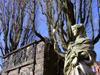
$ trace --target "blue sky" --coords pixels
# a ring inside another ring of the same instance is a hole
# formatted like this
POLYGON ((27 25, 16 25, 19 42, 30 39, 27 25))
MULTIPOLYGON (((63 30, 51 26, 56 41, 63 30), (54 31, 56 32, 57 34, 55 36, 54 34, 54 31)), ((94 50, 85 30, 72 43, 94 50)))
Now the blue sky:
POLYGON ((94 45, 94 50, 97 54, 97 56, 96 60, 99 61, 100 61, 100 39, 99 42, 94 45))

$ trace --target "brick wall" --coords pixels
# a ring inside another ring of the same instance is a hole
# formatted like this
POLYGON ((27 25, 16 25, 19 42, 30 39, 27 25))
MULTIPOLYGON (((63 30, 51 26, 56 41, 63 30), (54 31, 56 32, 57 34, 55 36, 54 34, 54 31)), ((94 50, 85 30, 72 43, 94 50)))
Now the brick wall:
POLYGON ((94 65, 92 67, 93 73, 94 71, 96 75, 100 75, 100 61, 96 61, 95 63, 94 61, 94 65))
POLYGON ((49 44, 46 44, 40 40, 38 40, 26 45, 27 46, 24 46, 10 53, 5 56, 4 57, 4 62, 2 71, 1 75, 64 75, 62 74, 63 72, 63 66, 59 66, 59 64, 62 65, 60 64, 64 65, 63 64, 62 60, 58 60, 58 57, 56 53, 54 52, 53 47, 53 46, 48 43, 49 44))

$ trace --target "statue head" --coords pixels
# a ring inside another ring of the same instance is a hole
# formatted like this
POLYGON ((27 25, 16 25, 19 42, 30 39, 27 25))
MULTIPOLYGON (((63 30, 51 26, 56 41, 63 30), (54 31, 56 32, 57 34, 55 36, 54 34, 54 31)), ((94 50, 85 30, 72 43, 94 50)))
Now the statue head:
POLYGON ((76 24, 72 26, 71 27, 72 31, 74 36, 77 37, 79 35, 83 36, 81 37, 86 37, 86 34, 85 29, 83 24, 76 24))

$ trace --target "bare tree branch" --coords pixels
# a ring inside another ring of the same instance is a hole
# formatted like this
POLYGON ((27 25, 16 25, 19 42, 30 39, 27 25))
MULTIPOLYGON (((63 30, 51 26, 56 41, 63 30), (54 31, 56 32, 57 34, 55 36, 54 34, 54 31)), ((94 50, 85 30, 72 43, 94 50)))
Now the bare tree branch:
MULTIPOLYGON (((35 29, 35 21, 36 13, 35 13, 34 13, 34 17, 32 23, 32 27, 34 34, 38 36, 41 40, 45 41, 44 37, 41 36, 35 29)), ((35 12, 36 8, 36 1, 34 1, 34 9, 33 7, 34 12, 35 12)))
POLYGON ((22 41, 24 44, 24 45, 28 43, 25 42, 29 42, 30 39, 32 41, 34 40, 30 37, 36 34, 32 33, 31 36, 29 32, 32 30, 25 31, 25 27, 24 29, 23 26, 30 27, 27 29, 30 29, 32 25, 31 24, 33 23, 29 22, 31 20, 28 18, 29 16, 29 14, 24 11, 27 10, 31 13, 32 10, 27 9, 27 8, 29 4, 31 9, 33 6, 32 2, 30 1, 32 0, 25 0, 27 1, 22 0, 18 1, 20 0, 10 0, 6 2, 2 1, 1 2, 0 8, 1 12, 0 12, 2 15, 1 14, 0 19, 2 26, 1 24, 2 29, 2 33, 4 36, 4 43, 5 45, 4 50, 4 54, 6 54, 18 48, 18 46, 19 48, 22 41), (29 40, 26 41, 23 40, 23 36, 25 40, 29 37, 30 36, 29 40), (27 23, 25 22, 26 20, 27 22, 27 23), (31 2, 31 6, 30 4, 31 2), (27 16, 27 19, 26 17, 27 16), (24 35, 25 34, 27 35, 24 35))
POLYGON ((4 53, 3 50, 4 50, 1 46, 0 48, 1 52, 4 57, 4 53))
MULTIPOLYGON (((95 44, 99 41, 100 37, 100 11, 98 6, 98 13, 99 19, 98 20, 99 24, 99 28, 98 32, 99 32, 95 39, 93 40, 93 44, 95 44)), ((100 1, 98 0, 97 1, 100 5, 100 1)), ((97 5, 99 6, 98 3, 97 5)))
POLYGON ((3 67, 0 63, 1 68, 3 68, 3 67))

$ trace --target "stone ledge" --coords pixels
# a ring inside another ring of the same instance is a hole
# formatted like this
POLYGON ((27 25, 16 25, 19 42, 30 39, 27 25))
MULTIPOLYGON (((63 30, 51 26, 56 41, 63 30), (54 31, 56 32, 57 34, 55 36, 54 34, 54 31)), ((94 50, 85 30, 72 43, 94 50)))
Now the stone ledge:
POLYGON ((17 69, 24 66, 29 65, 34 63, 34 59, 32 59, 30 60, 25 62, 19 65, 15 66, 14 67, 3 70, 3 72, 6 72, 17 69))
POLYGON ((23 48, 27 47, 35 43, 37 43, 43 40, 38 39, 40 40, 36 40, 30 43, 19 48, 9 53, 4 56, 3 55, 3 59, 12 54, 20 50, 23 50, 23 48))

